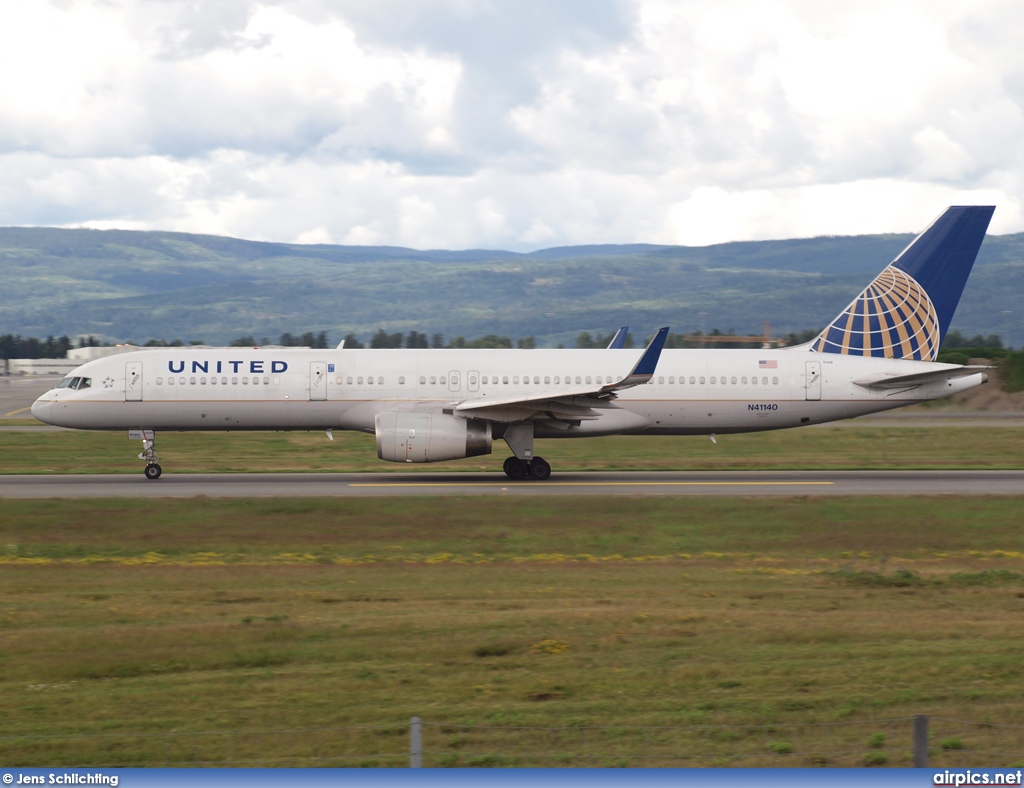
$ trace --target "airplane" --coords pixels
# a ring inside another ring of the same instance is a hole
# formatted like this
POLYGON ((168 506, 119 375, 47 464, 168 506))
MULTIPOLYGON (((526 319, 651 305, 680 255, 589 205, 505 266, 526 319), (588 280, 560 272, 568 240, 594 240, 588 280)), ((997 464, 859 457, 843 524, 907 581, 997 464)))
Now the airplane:
POLYGON ((511 451, 502 468, 511 480, 547 480, 551 465, 534 454, 534 440, 629 434, 666 435, 716 435, 790 428, 839 420, 945 397, 987 382, 986 368, 934 362, 994 212, 993 206, 956 206, 948 208, 808 344, 774 349, 663 349, 669 328, 661 328, 640 354, 623 348, 627 328, 620 329, 605 349, 366 349, 160 348, 98 359, 78 367, 32 405, 32 414, 43 423, 86 430, 128 430, 130 439, 142 439, 146 478, 156 480, 162 473, 154 443, 157 431, 324 430, 333 441, 333 429, 375 434, 378 458, 389 462, 430 463, 491 454, 494 441, 503 439, 511 451))

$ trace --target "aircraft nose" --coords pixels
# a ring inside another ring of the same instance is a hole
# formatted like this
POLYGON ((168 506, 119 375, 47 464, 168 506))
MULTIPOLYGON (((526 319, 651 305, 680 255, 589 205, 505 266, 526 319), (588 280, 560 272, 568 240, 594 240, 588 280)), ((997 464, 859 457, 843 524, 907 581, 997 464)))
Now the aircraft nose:
POLYGON ((35 401, 31 407, 31 412, 34 417, 40 421, 46 423, 50 423, 51 403, 47 395, 44 395, 35 401))

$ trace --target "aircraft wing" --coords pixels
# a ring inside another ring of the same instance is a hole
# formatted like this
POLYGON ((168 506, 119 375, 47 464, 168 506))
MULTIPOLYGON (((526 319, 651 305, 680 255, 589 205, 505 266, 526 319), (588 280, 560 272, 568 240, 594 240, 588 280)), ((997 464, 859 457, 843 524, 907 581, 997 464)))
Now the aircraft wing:
POLYGON ((486 418, 492 416, 504 421, 525 419, 534 413, 543 413, 573 419, 597 418, 600 414, 594 410, 608 408, 619 390, 648 383, 653 375, 670 328, 664 327, 659 330, 629 374, 615 383, 583 387, 578 386, 548 389, 526 395, 498 398, 476 398, 463 401, 454 407, 454 412, 486 418))
POLYGON ((901 389, 954 378, 972 375, 994 368, 990 366, 974 365, 953 366, 949 368, 899 376, 885 376, 877 378, 856 380, 855 384, 865 388, 874 389, 901 389))
POLYGON ((620 349, 624 348, 624 344, 628 333, 628 326, 624 326, 619 329, 612 338, 607 347, 607 349, 620 349))

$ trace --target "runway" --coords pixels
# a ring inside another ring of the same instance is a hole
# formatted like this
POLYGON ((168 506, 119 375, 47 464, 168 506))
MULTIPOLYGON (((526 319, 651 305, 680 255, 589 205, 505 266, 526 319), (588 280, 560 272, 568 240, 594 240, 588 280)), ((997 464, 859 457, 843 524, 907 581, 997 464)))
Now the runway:
POLYGON ((630 472, 556 473, 546 482, 510 482, 503 474, 485 473, 244 474, 166 474, 157 481, 148 481, 141 473, 129 475, 32 475, 0 476, 0 498, 90 498, 113 497, 139 498, 184 497, 240 498, 287 497, 368 497, 485 495, 500 496, 556 496, 589 495, 628 496, 725 496, 770 497, 791 496, 1024 495, 1024 470, 1003 471, 814 471, 740 472, 630 472))

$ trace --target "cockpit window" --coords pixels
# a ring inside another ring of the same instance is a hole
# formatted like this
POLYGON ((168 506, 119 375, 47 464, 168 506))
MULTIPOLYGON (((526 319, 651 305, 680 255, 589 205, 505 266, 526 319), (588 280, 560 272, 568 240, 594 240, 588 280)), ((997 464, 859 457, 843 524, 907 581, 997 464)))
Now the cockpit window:
POLYGON ((79 390, 89 388, 91 387, 91 379, 82 377, 71 377, 63 379, 58 385, 57 388, 69 388, 73 390, 79 390))

